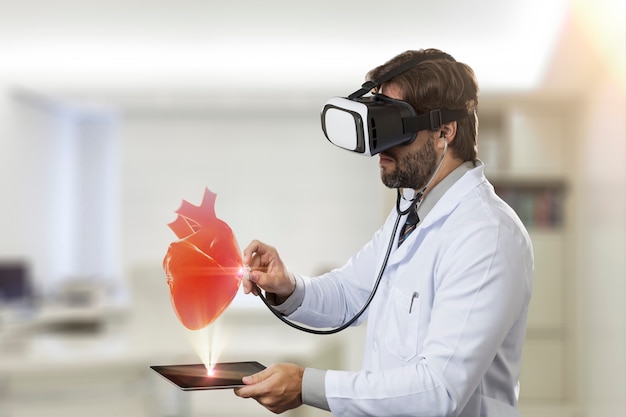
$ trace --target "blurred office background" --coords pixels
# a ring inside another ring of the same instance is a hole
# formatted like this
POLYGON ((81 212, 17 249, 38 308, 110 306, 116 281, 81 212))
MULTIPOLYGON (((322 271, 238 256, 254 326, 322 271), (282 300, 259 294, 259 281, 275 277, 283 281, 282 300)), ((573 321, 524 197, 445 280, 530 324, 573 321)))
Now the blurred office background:
MULTIPOLYGON (((359 369, 363 328, 350 329, 336 336, 306 336, 278 322, 256 298, 241 295, 207 333, 186 331, 174 315, 160 262, 174 236, 167 226, 183 199, 199 205, 205 186, 217 193, 216 214, 231 225, 242 248, 255 237, 276 246, 291 269, 310 276, 339 265, 371 237, 392 207, 394 195, 380 184, 377 161, 336 149, 322 137, 318 112, 327 98, 356 91, 368 70, 407 49, 438 47, 474 67, 481 86, 479 151, 490 179, 526 222, 535 242, 537 273, 528 330, 520 403, 526 417, 622 417, 626 408, 626 250, 625 6, 623 0, 566 0, 390 1, 383 4, 371 1, 143 1, 0 0, 0 416, 254 416, 270 414, 253 401, 238 399, 231 391, 183 393, 148 369, 148 365, 199 362, 196 348, 213 351, 221 361, 257 360, 266 364, 287 361, 320 368, 359 369)), ((285 415, 314 416, 328 414, 304 407, 285 415)))

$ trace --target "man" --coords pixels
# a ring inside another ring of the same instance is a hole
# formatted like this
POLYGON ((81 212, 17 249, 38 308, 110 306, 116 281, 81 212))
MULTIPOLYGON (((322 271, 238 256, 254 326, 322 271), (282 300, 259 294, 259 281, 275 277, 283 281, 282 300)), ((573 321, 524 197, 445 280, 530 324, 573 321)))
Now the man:
POLYGON ((385 268, 377 291, 367 311, 367 329, 363 369, 358 372, 306 369, 293 364, 277 364, 243 380, 246 386, 234 390, 238 396, 253 398, 276 414, 304 404, 326 409, 338 416, 427 416, 498 417, 519 416, 517 409, 518 385, 528 306, 531 294, 533 265, 532 245, 526 231, 513 210, 498 197, 484 175, 482 163, 476 157, 478 86, 471 68, 439 50, 406 51, 370 72, 367 77, 374 80, 417 58, 416 64, 374 87, 381 100, 394 99, 409 103, 418 115, 441 112, 456 114, 451 120, 418 131, 415 138, 379 152, 381 178, 386 187, 414 190, 411 210, 394 210, 372 239, 342 267, 314 279, 289 273, 275 248, 255 240, 244 250, 244 262, 251 266, 249 281, 244 280, 244 292, 257 294, 261 287, 279 310, 290 319, 315 327, 341 326, 362 308, 375 284, 381 265, 385 268), (411 233, 394 228, 398 215, 411 233))

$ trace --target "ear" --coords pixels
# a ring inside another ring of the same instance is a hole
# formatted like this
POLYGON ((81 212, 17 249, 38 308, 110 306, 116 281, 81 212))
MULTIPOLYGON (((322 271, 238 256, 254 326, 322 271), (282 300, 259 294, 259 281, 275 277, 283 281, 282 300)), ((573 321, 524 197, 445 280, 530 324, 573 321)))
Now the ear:
POLYGON ((453 121, 442 125, 438 131, 439 132, 438 137, 445 140, 438 141, 437 146, 443 148, 446 141, 449 144, 453 142, 455 138, 457 130, 457 121, 453 121))

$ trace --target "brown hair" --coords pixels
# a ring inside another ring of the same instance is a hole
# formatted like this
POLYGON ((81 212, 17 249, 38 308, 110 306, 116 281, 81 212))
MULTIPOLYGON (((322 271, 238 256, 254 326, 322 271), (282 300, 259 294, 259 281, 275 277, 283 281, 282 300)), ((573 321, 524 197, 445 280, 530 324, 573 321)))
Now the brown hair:
POLYGON ((473 70, 467 65, 457 61, 451 56, 437 49, 408 50, 396 56, 384 64, 373 69, 366 76, 366 80, 373 80, 388 72, 394 68, 412 59, 429 54, 444 54, 430 60, 424 61, 386 82, 394 84, 401 89, 404 101, 408 102, 419 115, 435 109, 465 109, 469 115, 457 121, 457 131, 455 140, 450 143, 450 147, 456 156, 464 161, 474 161, 477 157, 477 146, 478 124, 477 112, 478 102, 478 84, 473 70))

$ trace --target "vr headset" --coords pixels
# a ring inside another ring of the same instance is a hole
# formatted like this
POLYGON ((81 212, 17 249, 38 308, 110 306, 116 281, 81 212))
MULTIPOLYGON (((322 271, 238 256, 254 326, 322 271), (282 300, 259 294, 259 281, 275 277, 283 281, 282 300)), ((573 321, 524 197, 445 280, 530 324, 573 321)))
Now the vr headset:
POLYGON ((467 116, 467 110, 436 109, 419 115, 409 103, 377 94, 365 95, 375 88, 422 62, 437 59, 449 59, 448 55, 436 53, 412 59, 375 79, 364 83, 360 89, 347 97, 334 97, 326 102, 321 113, 321 122, 323 131, 327 139, 335 145, 344 149, 369 156, 375 155, 397 145, 408 145, 414 141, 419 131, 427 129, 436 130, 444 124, 467 116))

